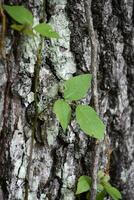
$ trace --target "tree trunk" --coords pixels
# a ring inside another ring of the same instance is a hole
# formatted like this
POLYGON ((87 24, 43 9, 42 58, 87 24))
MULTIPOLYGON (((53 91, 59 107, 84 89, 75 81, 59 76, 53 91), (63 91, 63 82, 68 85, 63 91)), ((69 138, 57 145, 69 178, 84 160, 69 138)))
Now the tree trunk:
MULTIPOLYGON (((58 87, 60 83, 74 75, 91 72, 91 47, 88 33, 84 7, 84 0, 50 0, 30 1, 12 0, 3 2, 5 3, 22 4, 31 10, 36 19, 35 24, 44 18, 51 24, 61 37, 59 40, 44 40, 41 54, 42 58, 42 62, 40 66, 38 88, 39 107, 41 112, 36 125, 36 134, 34 135, 33 150, 29 176, 29 180, 26 179, 28 165, 30 158, 30 149, 32 138, 32 130, 33 126, 32 119, 35 114, 34 101, 34 91, 33 87, 37 77, 36 71, 37 53, 37 47, 41 41, 41 37, 31 38, 17 33, 10 29, 10 21, 8 16, 7 23, 7 28, 4 40, 6 57, 1 56, 0 63, 0 170, 0 200, 26 200, 26 192, 28 191, 28 200, 72 200, 76 199, 75 193, 77 181, 80 175, 91 175, 94 155, 94 140, 86 136, 75 123, 75 118, 72 119, 71 124, 65 134, 56 119, 52 111, 55 100, 59 98, 58 87)), ((92 12, 94 27, 98 41, 98 61, 99 65, 98 74, 98 87, 100 114, 104 122, 107 126, 106 137, 103 143, 101 151, 100 168, 107 170, 111 177, 111 183, 122 191, 123 200, 134 200, 134 155, 133 151, 134 119, 134 5, 133 0, 92 0, 92 12)), ((81 102, 87 104, 92 104, 91 91, 81 102)))

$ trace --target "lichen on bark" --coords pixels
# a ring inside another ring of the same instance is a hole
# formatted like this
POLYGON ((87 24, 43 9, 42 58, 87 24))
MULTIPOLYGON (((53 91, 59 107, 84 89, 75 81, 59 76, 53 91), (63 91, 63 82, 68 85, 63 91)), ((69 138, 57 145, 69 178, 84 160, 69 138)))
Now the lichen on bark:
MULTIPOLYGON (((93 142, 76 125, 74 115, 66 133, 63 132, 52 111, 54 101, 59 98, 58 88, 59 83, 75 74, 89 73, 91 61, 91 47, 88 36, 83 0, 46 0, 45 9, 43 1, 34 1, 28 0, 27 2, 19 1, 5 1, 5 3, 19 3, 28 7, 33 13, 36 19, 35 23, 41 19, 44 11, 47 20, 62 37, 58 40, 49 40, 43 41, 44 47, 41 54, 42 58, 39 77, 39 106, 42 113, 39 117, 36 135, 34 141, 34 145, 30 179, 29 199, 52 200, 73 200, 76 198, 75 193, 77 178, 81 175, 91 175, 91 171, 93 150, 93 142)), ((123 199, 133 200, 134 196, 133 190, 134 184, 133 173, 134 163, 133 159, 134 107, 134 58, 134 32, 133 30, 134 22, 133 18, 134 14, 133 8, 134 4, 132 0, 113 1, 109 0, 104 1, 94 0, 92 2, 93 24, 98 36, 98 59, 99 63, 98 82, 98 89, 100 110, 101 116, 107 125, 108 142, 103 145, 101 156, 101 168, 105 168, 108 162, 107 153, 109 149, 113 149, 110 158, 110 166, 109 170, 111 177, 111 182, 120 189, 123 195, 123 199)), ((29 147, 31 135, 31 120, 34 114, 33 104, 34 98, 34 93, 32 87, 34 80, 34 66, 36 62, 36 47, 33 40, 15 33, 8 26, 8 31, 5 38, 6 48, 6 60, 0 58, 0 129, 1 133, 0 138, 0 194, 4 200, 19 200, 24 199, 25 187, 25 177, 29 156, 29 147)), ((82 102, 92 104, 91 90, 87 96, 82 102)), ((40 42, 40 37, 36 37, 37 47, 40 42)))

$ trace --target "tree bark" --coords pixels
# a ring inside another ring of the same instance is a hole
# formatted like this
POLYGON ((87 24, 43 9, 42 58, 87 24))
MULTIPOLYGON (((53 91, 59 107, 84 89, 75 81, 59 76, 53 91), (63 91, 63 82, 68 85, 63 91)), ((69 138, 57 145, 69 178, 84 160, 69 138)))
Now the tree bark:
MULTIPOLYGON (((38 97, 41 114, 37 121, 36 130, 33 143, 33 152, 30 169, 28 189, 28 200, 72 200, 76 199, 75 193, 77 180, 82 175, 92 175, 92 166, 94 155, 94 140, 86 136, 76 124, 74 116, 65 134, 63 132, 52 111, 55 100, 59 98, 58 87, 60 83, 74 75, 91 72, 91 47, 84 6, 84 0, 50 0, 30 1, 12 0, 3 2, 6 4, 22 4, 32 11, 35 18, 35 24, 45 18, 51 24, 61 37, 59 40, 43 40, 43 46, 41 54, 42 59, 39 70, 38 97)), ((107 126, 106 136, 101 149, 100 168, 105 170, 111 177, 111 183, 118 188, 122 192, 123 200, 134 200, 134 155, 133 151, 134 119, 134 4, 133 0, 94 0, 91 7, 95 32, 98 43, 98 86, 99 106, 101 118, 107 126)), ((33 89, 36 78, 35 68, 37 59, 37 48, 42 40, 39 36, 34 39, 15 32, 10 29, 11 20, 7 16, 7 29, 4 37, 5 51, 6 55, 0 57, 0 166, 0 200, 23 200, 25 197, 27 182, 26 178, 27 170, 30 158, 30 148, 33 123, 32 122, 35 115, 34 96, 35 90, 33 89)), ((93 105, 91 90, 81 103, 93 105)))

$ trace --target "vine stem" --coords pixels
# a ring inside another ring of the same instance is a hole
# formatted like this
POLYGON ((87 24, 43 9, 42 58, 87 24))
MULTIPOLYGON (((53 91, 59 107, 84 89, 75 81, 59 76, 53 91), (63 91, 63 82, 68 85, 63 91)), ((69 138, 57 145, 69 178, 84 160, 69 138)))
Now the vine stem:
POLYGON ((25 194, 24 200, 28 200, 29 183, 30 178, 30 174, 32 162, 33 155, 34 139, 35 134, 37 130, 37 123, 39 122, 37 122, 39 114, 38 111, 38 97, 39 81, 39 76, 41 61, 41 56, 42 44, 43 42, 41 37, 41 42, 39 46, 38 48, 37 46, 37 59, 36 63, 34 67, 34 78, 35 76, 34 85, 34 100, 35 114, 33 122, 31 137, 31 140, 29 154, 29 160, 27 170, 26 177, 25 194))
MULTIPOLYGON (((29 161, 27 169, 26 179, 25 194, 24 200, 28 200, 29 189, 29 185, 30 175, 32 161, 33 155, 34 139, 35 134, 37 130, 37 123, 38 123, 37 121, 39 116, 38 107, 38 93, 40 80, 39 79, 40 68, 42 60, 41 59, 41 53, 43 46, 42 47, 43 43, 43 37, 41 37, 41 40, 38 48, 38 44, 37 46, 36 41, 34 37, 33 40, 34 38, 34 43, 37 50, 37 58, 36 63, 34 67, 34 74, 35 78, 34 85, 34 94, 35 110, 35 114, 33 124, 31 137, 30 150, 29 161)), ((45 12, 46 0, 43 0, 43 7, 44 11, 43 13, 42 20, 45 21, 45 12)))
MULTIPOLYGON (((90 40, 91 46, 91 61, 92 79, 92 87, 93 99, 94 107, 97 113, 99 114, 99 109, 98 96, 97 79, 98 64, 97 61, 97 47, 98 42, 96 38, 96 35, 94 29, 92 15, 91 8, 92 0, 84 0, 85 15, 86 17, 88 32, 90 40)), ((101 143, 100 141, 96 140, 95 143, 94 156, 92 172, 92 182, 90 196, 90 200, 94 200, 96 199, 97 191, 97 179, 98 169, 100 153, 101 143)))

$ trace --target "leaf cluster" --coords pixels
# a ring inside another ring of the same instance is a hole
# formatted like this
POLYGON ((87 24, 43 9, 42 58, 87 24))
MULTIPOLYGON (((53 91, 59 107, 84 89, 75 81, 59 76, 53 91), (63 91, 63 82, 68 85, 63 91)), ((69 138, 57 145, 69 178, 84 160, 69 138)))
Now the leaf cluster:
POLYGON ((24 34, 31 36, 36 36, 36 35, 38 32, 41 36, 49 38, 54 38, 58 39, 59 38, 59 34, 53 30, 53 29, 50 24, 46 23, 40 23, 35 26, 33 25, 34 19, 34 18, 31 12, 23 6, 15 6, 3 5, 3 8, 12 19, 13 23, 12 22, 11 28, 15 30, 23 33, 24 34))
MULTIPOLYGON (((121 193, 120 193, 118 189, 114 187, 109 183, 110 178, 107 174, 106 176, 103 171, 99 171, 98 174, 98 178, 97 193, 96 200, 104 200, 104 197, 105 199, 106 195, 108 195, 114 200, 118 200, 122 199, 121 193)), ((81 176, 78 180, 77 186, 76 195, 79 195, 83 193, 87 193, 86 197, 88 197, 85 199, 89 200, 90 198, 90 192, 92 181, 91 182, 91 177, 85 176, 81 176)))
MULTIPOLYGON (((85 97, 91 85, 91 78, 92 78, 91 74, 78 75, 80 76, 73 77, 68 80, 64 82, 64 86, 63 95, 64 99, 59 99, 55 102, 53 110, 63 129, 65 131, 71 119, 71 114, 72 110, 70 105, 72 101, 76 101, 80 100, 85 97)), ((24 34, 31 36, 36 36, 37 33, 44 37, 50 38, 54 38, 59 39, 59 34, 53 30, 50 24, 46 23, 40 23, 34 26, 34 18, 31 12, 23 6, 15 6, 3 5, 3 8, 12 19, 12 23, 11 28, 24 34)), ((77 105, 75 115, 76 113, 76 120, 82 130, 89 136, 93 137, 97 139, 103 139, 105 130, 105 126, 95 111, 91 106, 83 105, 77 105)), ((96 200, 103 200, 107 193, 113 200, 117 200, 121 199, 121 195, 119 191, 109 183, 109 176, 107 176, 101 171, 99 171, 98 176, 98 184, 97 195, 96 200)), ((82 193, 87 192, 87 199, 91 198, 90 197, 90 191, 92 182, 91 177, 85 176, 81 176, 78 181, 76 195, 80 195, 82 193)))
MULTIPOLYGON (((71 105, 72 101, 77 101, 85 97, 91 85, 91 81, 92 77, 91 74, 82 74, 84 75, 79 75, 75 77, 73 77, 68 80, 64 82, 64 86, 63 95, 64 99, 60 99, 55 102, 53 110, 63 129, 65 131, 71 119, 71 108, 70 103, 71 105)), ((103 139, 105 130, 105 126, 95 111, 91 106, 83 105, 77 105, 76 110, 76 120, 82 130, 89 136, 93 137, 97 139, 103 139)))

